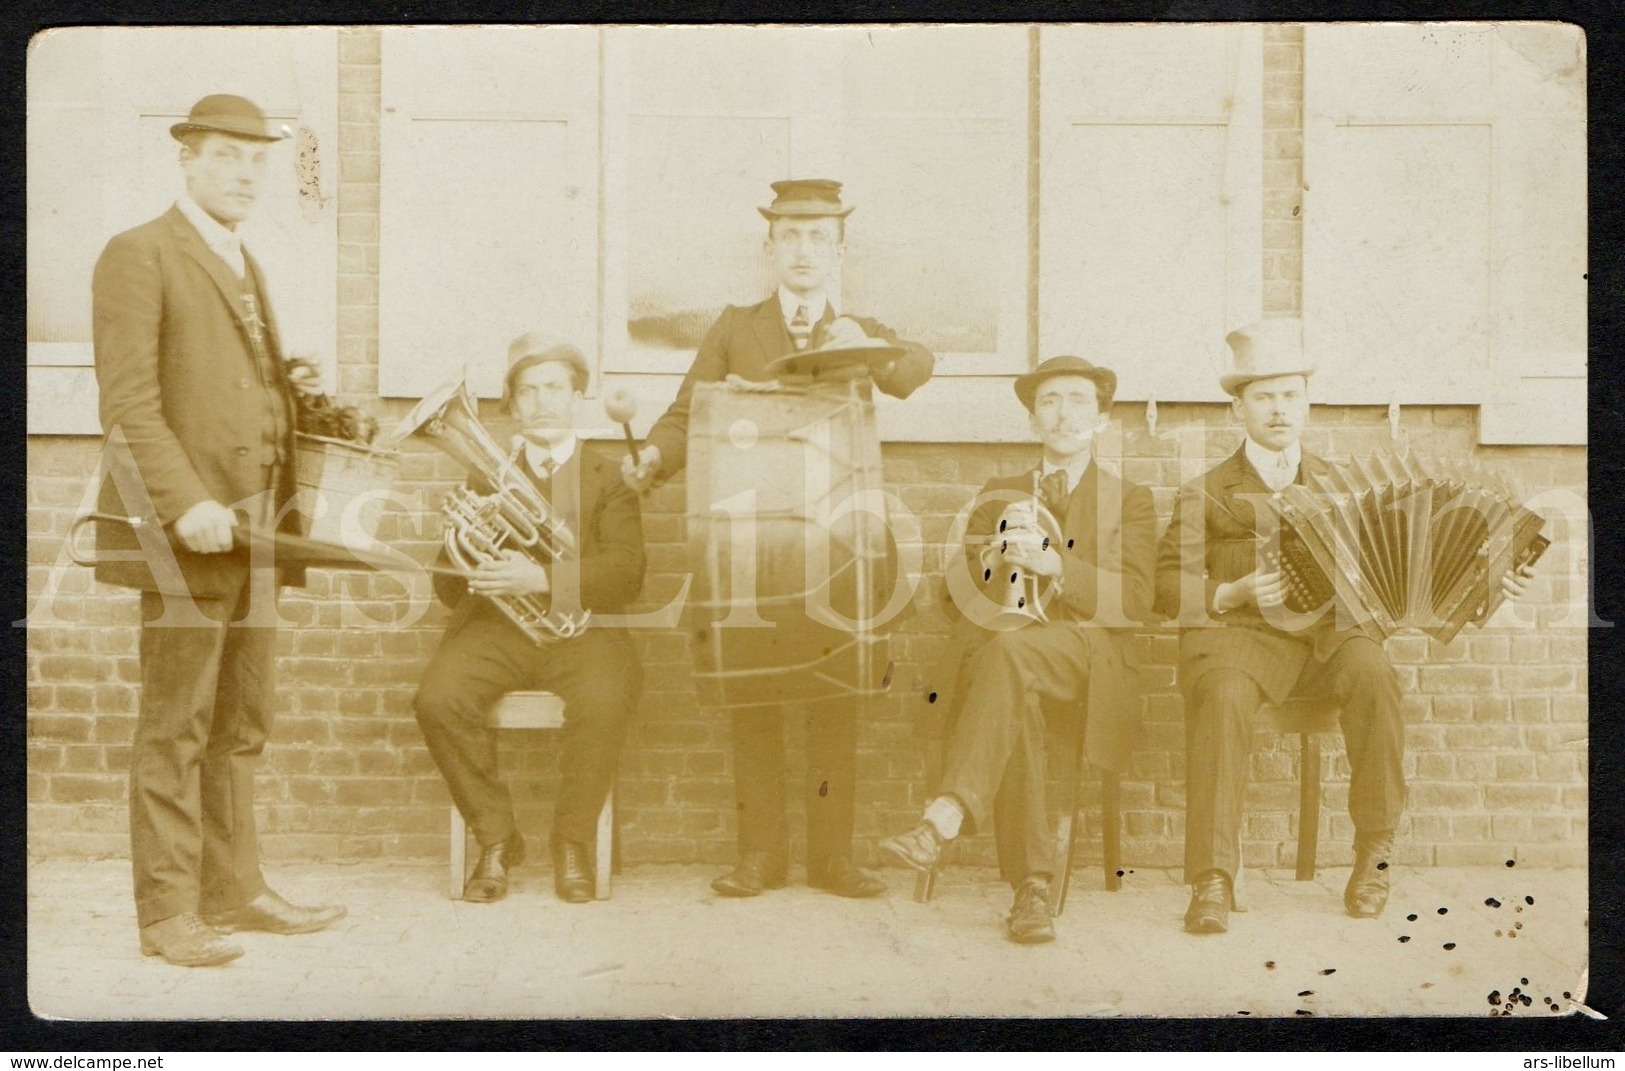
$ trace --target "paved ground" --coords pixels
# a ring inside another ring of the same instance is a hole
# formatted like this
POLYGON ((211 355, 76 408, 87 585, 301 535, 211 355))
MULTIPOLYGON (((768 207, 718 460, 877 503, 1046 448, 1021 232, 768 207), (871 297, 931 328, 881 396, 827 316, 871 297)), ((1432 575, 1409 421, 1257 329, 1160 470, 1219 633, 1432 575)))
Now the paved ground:
POLYGON ((989 870, 950 868, 930 905, 912 902, 910 875, 889 870, 890 896, 872 901, 846 901, 797 886, 746 901, 720 899, 708 889, 709 868, 637 866, 619 878, 611 901, 573 907, 553 899, 547 866, 521 866, 510 899, 492 906, 447 900, 441 867, 382 864, 274 866, 269 877, 290 899, 347 902, 350 916, 328 932, 298 937, 242 934, 246 956, 223 968, 182 970, 140 955, 125 862, 39 862, 29 872, 29 997, 36 1014, 70 1019, 472 1017, 1024 1016, 1490 1014, 1489 993, 1519 990, 1532 1000, 1517 1015, 1550 1017, 1566 990, 1578 996, 1587 945, 1585 871, 1514 868, 1397 869, 1395 896, 1381 920, 1349 920, 1340 909, 1347 869, 1325 869, 1314 883, 1297 883, 1287 871, 1248 871, 1243 891, 1252 910, 1234 916, 1228 936, 1193 938, 1179 929, 1187 895, 1175 872, 1131 872, 1121 893, 1105 893, 1098 873, 1080 872, 1053 945, 1021 948, 1002 937, 1009 894, 989 870))

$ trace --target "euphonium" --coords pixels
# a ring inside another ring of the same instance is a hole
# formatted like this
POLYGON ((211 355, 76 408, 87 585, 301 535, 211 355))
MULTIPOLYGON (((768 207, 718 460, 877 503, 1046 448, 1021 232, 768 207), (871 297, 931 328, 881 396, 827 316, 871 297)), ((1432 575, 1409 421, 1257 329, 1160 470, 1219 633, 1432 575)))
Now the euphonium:
MULTIPOLYGON (((471 484, 452 491, 444 505, 446 554, 457 568, 469 573, 482 564, 500 562, 507 551, 521 550, 545 565, 577 554, 576 537, 519 467, 519 451, 504 452, 477 418, 477 406, 462 380, 441 387, 418 403, 392 434, 392 444, 412 436, 428 439, 467 469, 471 484)), ((551 611, 549 595, 491 597, 491 601, 537 645, 572 637, 586 627, 591 612, 581 611, 575 615, 551 611)))
POLYGON ((1003 512, 989 546, 983 550, 983 561, 996 584, 1002 582, 1001 604, 988 623, 988 627, 1005 630, 1012 630, 1034 622, 1046 624, 1049 620, 1043 606, 1043 579, 1005 561, 1002 552, 1009 542, 1020 540, 1037 543, 1046 548, 1060 545, 1064 539, 1060 522, 1038 496, 1036 490, 1032 500, 1010 503, 1003 512))

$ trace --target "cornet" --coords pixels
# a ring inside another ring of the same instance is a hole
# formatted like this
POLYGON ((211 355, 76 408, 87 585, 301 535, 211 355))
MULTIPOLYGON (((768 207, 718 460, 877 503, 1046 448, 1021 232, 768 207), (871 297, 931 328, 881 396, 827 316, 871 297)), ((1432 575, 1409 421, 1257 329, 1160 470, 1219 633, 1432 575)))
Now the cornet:
POLYGON ((1004 557, 1004 548, 1013 543, 1026 543, 1046 549, 1063 541, 1064 537, 1058 518, 1043 504, 1038 492, 1038 478, 1035 472, 1032 500, 1010 503, 1001 514, 995 533, 980 555, 984 568, 1000 591, 999 607, 988 623, 988 627, 1009 631, 1034 622, 1046 624, 1049 620, 1043 606, 1047 586, 1042 578, 1010 564, 1004 557))

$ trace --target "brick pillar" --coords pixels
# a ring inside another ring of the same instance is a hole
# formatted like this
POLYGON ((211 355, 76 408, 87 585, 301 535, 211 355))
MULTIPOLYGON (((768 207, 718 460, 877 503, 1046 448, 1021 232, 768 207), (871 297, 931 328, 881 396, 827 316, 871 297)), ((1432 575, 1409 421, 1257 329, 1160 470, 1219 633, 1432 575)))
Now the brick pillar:
POLYGON ((1296 24, 1264 26, 1263 35, 1263 312, 1266 317, 1301 315, 1302 308, 1303 74, 1303 26, 1296 24))
POLYGON ((380 51, 380 31, 376 28, 347 28, 339 31, 339 274, 338 285, 337 392, 343 402, 365 402, 378 397, 378 294, 380 51))

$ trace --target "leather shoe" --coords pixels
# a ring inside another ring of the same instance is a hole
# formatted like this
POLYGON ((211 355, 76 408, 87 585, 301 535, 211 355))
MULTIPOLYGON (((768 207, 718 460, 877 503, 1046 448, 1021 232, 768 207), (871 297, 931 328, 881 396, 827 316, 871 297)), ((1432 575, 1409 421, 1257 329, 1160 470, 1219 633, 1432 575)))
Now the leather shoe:
POLYGON ((587 903, 594 898, 595 880, 587 847, 577 841, 564 840, 553 842, 553 853, 555 893, 559 899, 572 903, 587 903))
POLYGON ((1225 933, 1228 929, 1228 912, 1234 909, 1234 899, 1231 879, 1223 871, 1215 869, 1206 871, 1197 877, 1192 888, 1192 898, 1184 919, 1185 931, 1195 934, 1208 934, 1225 933))
POLYGON ((1045 943, 1055 939, 1053 916, 1049 900, 1049 880, 1039 877, 1030 877, 1017 886, 1014 902, 1007 923, 1009 938, 1016 943, 1029 944, 1045 943))
POLYGON ((206 913, 201 917, 208 925, 222 932, 258 931, 282 935, 302 934, 316 932, 345 917, 347 910, 343 905, 327 905, 308 907, 292 905, 272 890, 267 890, 246 905, 216 913, 206 913))
POLYGON ((1350 916, 1358 918, 1376 918, 1383 910, 1389 897, 1389 863, 1393 848, 1393 833, 1389 831, 1374 833, 1358 833, 1355 840, 1356 858, 1344 895, 1345 907, 1350 916))
POLYGON ((732 897, 749 897, 758 895, 768 889, 782 888, 787 882, 787 864, 782 861, 775 863, 767 851, 748 851, 743 853, 733 871, 714 880, 710 886, 719 894, 732 897))
POLYGON ((851 898, 868 898, 878 896, 885 892, 887 887, 884 881, 857 868, 847 856, 835 856, 821 863, 809 867, 807 883, 810 887, 830 892, 836 895, 851 898))
POLYGON ((508 891, 508 870, 524 861, 525 848, 522 836, 516 832, 505 840, 483 848, 475 868, 465 884, 463 900, 475 902, 496 902, 504 898, 508 891))
POLYGON ((143 954, 161 956, 171 964, 190 967, 213 966, 229 962, 244 954, 240 946, 224 939, 220 933, 206 924, 196 912, 187 912, 144 927, 140 930, 140 946, 143 954))
POLYGON ((910 831, 884 839, 879 846, 882 851, 906 865, 922 871, 932 871, 939 867, 945 841, 931 822, 923 821, 910 831))

